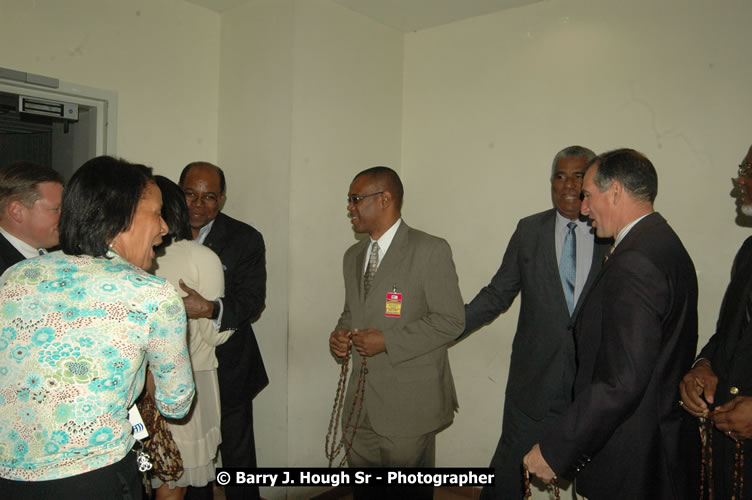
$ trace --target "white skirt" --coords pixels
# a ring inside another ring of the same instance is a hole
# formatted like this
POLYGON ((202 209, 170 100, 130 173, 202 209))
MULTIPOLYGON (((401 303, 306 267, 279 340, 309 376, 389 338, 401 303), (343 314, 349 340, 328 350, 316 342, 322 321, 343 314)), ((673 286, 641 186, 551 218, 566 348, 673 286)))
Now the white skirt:
MULTIPOLYGON (((216 370, 194 371, 194 377, 196 388, 195 402, 191 411, 188 416, 178 420, 167 419, 169 429, 180 452, 184 467, 184 474, 176 481, 168 481, 169 488, 192 486, 201 487, 215 480, 215 467, 221 467, 221 458, 218 451, 218 447, 221 442, 221 434, 220 430, 221 412, 218 381, 216 370)), ((158 488, 163 484, 162 480, 156 477, 151 477, 152 488, 158 488)))

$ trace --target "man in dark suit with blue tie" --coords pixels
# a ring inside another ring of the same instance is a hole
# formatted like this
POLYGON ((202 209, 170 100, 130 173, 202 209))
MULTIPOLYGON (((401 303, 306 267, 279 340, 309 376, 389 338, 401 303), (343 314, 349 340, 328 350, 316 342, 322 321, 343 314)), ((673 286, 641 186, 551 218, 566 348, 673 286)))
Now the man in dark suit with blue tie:
POLYGON ((598 237, 614 237, 614 248, 584 297, 574 324, 577 360, 573 403, 550 427, 542 438, 522 460, 528 470, 547 482, 557 476, 570 480, 576 475, 577 492, 592 500, 674 499, 685 500, 691 492, 686 490, 686 454, 681 452, 680 441, 683 413, 677 403, 679 382, 692 363, 697 343, 697 281, 694 265, 680 239, 660 214, 652 210, 658 183, 655 168, 645 156, 631 149, 621 149, 599 155, 589 167, 584 178, 582 213, 590 217, 598 237))
POLYGON ((588 163, 595 155, 590 149, 572 145, 560 151, 554 157, 550 181, 554 208, 521 219, 507 247, 500 268, 492 279, 466 307, 465 336, 492 321, 509 308, 517 295, 522 294, 517 331, 515 335, 505 398, 501 437, 491 462, 496 473, 495 486, 483 488, 482 499, 518 499, 523 497, 522 457, 541 437, 552 420, 566 409, 570 402, 575 370, 575 356, 570 321, 581 297, 597 272, 610 242, 596 240, 588 223, 580 218, 582 180, 588 163))
MULTIPOLYGON (((222 442, 220 446, 223 466, 253 468, 257 466, 254 435, 252 400, 269 382, 252 325, 264 309, 266 292, 265 246, 261 233, 249 225, 221 213, 226 197, 226 186, 224 172, 215 165, 204 162, 195 162, 186 166, 181 174, 179 183, 185 194, 189 210, 189 220, 195 240, 212 249, 219 257, 224 270, 225 296, 215 301, 207 300, 181 282, 182 289, 189 294, 183 301, 189 318, 209 318, 218 322, 219 330, 236 330, 227 341, 216 348, 218 367, 217 371, 220 390, 222 442)), ((258 487, 248 485, 236 487, 225 487, 225 493, 228 500, 260 498, 258 487)), ((188 488, 191 498, 198 498, 202 492, 206 498, 211 498, 212 491, 210 486, 203 488, 188 488)))
POLYGON ((58 224, 63 188, 63 178, 61 174, 49 167, 29 162, 19 161, 0 167, 0 275, 9 267, 27 258, 34 257, 59 244, 58 224))

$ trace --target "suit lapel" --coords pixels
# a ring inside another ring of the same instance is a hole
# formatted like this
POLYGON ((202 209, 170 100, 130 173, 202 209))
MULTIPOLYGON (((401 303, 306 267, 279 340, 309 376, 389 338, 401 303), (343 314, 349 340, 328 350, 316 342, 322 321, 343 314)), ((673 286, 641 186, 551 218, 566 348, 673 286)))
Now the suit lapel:
MULTIPOLYGON (((593 276, 592 266, 587 282, 589 287, 587 293, 589 294, 590 290, 594 289, 596 284, 608 268, 618 256, 622 252, 632 246, 634 241, 639 238, 642 232, 651 228, 662 222, 666 222, 657 212, 653 212, 644 218, 634 226, 619 244, 615 247, 614 251, 606 262, 594 262, 591 264, 600 266, 599 271, 593 276)), ((580 303, 584 302, 585 291, 584 291, 580 298, 580 303)), ((600 248, 604 256, 611 244, 608 245, 604 252, 602 247, 600 248)), ((597 240, 594 246, 594 252, 598 243, 597 240)), ((601 240, 605 242, 610 240, 601 240)), ((601 244, 606 245, 606 243, 601 244)))
POLYGON ((365 301, 364 280, 364 275, 366 254, 368 251, 370 244, 370 238, 365 238, 360 244, 362 248, 359 250, 355 260, 355 272, 356 280, 359 292, 359 298, 361 303, 365 301))
POLYGON ((752 322, 745 326, 747 308, 752 292, 752 281, 749 277, 752 270, 752 262, 749 261, 736 264, 742 267, 734 272, 734 278, 738 281, 734 284, 735 290, 732 298, 726 300, 730 304, 725 304, 724 307, 734 307, 733 314, 730 314, 730 319, 724 328, 730 332, 739 332, 739 335, 729 335, 729 341, 726 347, 728 360, 730 359, 739 342, 740 338, 745 337, 747 332, 752 326, 752 322))
MULTIPOLYGON (((550 216, 546 218, 543 224, 543 229, 540 234, 543 239, 542 243, 544 250, 543 254, 545 260, 544 265, 550 274, 549 278, 554 282, 562 283, 559 273, 559 269, 556 252, 556 237, 555 233, 556 227, 556 211, 555 209, 550 212, 550 216)), ((561 298, 566 304, 566 300, 564 297, 563 288, 559 286, 561 298)))
MULTIPOLYGON (((9 267, 25 259, 25 257, 0 233, 0 260, 6 269, 9 267)), ((0 275, 2 273, 5 269, 0 269, 0 275)))
POLYGON ((216 217, 209 233, 204 241, 204 245, 210 248, 218 254, 224 248, 224 244, 226 231, 224 215, 220 212, 216 217))
MULTIPOLYGON (((408 241, 408 234, 409 228, 403 220, 400 224, 387 252, 379 266, 375 275, 372 285, 372 289, 378 288, 389 276, 393 276, 399 265, 402 261, 405 253, 408 241)), ((392 285, 390 282, 388 285, 392 285)))
POLYGON ((557 284, 556 290, 557 290, 556 296, 559 297, 560 307, 568 315, 568 308, 559 272, 559 268, 556 250, 556 209, 552 209, 547 217, 543 222, 543 227, 539 237, 542 238, 541 245, 543 246, 544 266, 548 275, 546 282, 557 284))
POLYGON ((594 237, 593 254, 590 268, 588 276, 579 297, 571 318, 576 317, 580 307, 593 285, 602 268, 604 257, 608 250, 611 244, 611 240, 594 237))

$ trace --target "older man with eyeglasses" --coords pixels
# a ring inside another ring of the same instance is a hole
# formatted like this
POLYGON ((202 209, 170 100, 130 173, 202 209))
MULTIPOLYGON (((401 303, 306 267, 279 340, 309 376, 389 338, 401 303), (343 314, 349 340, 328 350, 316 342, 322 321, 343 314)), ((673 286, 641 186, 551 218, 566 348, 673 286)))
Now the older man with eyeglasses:
MULTIPOLYGON (((225 296, 212 302, 181 282, 181 286, 188 295, 183 298, 188 318, 209 318, 216 321, 219 330, 236 330, 227 342, 216 348, 221 406, 221 423, 222 443, 220 447, 223 467, 257 467, 253 423, 252 400, 269 382, 252 325, 265 307, 266 283, 265 252, 263 237, 255 228, 221 213, 226 197, 226 186, 224 172, 215 165, 205 162, 195 162, 186 166, 181 174, 179 183, 186 197, 194 239, 217 253, 224 268, 225 296)), ((227 500, 251 498, 259 498, 259 490, 253 484, 241 487, 225 487, 227 500)), ((189 488, 189 497, 213 498, 210 484, 207 488, 189 488)))
MULTIPOLYGON (((744 455, 752 452, 749 442, 752 434, 752 236, 745 240, 734 261, 731 278, 723 300, 715 333, 701 351, 693 367, 684 377, 680 384, 681 400, 679 404, 693 416, 710 420, 713 425, 712 436, 712 471, 709 460, 705 460, 705 488, 712 487, 715 498, 752 497, 752 460, 744 461, 744 455)), ((752 217, 752 145, 739 167, 735 193, 739 201, 741 214, 752 217)), ((707 458, 711 449, 703 451, 707 458)), ((697 478, 702 474, 698 468, 697 478)))

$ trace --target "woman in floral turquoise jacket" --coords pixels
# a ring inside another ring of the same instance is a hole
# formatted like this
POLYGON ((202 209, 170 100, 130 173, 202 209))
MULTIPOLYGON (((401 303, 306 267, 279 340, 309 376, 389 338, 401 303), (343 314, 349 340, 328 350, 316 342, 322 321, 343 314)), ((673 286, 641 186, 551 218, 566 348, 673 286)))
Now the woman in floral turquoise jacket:
POLYGON ((157 406, 165 416, 179 418, 188 412, 195 392, 186 340, 186 318, 181 298, 170 284, 145 272, 154 259, 154 249, 168 229, 161 217, 161 195, 149 168, 109 157, 99 157, 85 163, 74 175, 64 194, 59 228, 62 250, 20 262, 0 276, 0 491, 5 498, 141 498, 142 491, 133 448, 134 440, 127 410, 142 391, 147 362, 155 377, 157 406))

